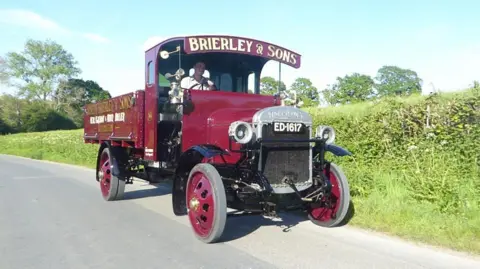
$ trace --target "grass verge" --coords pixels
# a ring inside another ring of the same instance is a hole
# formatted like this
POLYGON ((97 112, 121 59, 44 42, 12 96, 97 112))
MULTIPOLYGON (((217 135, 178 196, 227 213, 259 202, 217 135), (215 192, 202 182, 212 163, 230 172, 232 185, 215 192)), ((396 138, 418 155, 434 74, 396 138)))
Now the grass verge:
MULTIPOLYGON (((480 254, 480 211, 478 206, 479 196, 473 192, 466 191, 463 196, 457 198, 470 203, 464 205, 461 210, 454 213, 450 211, 441 212, 438 208, 439 201, 434 199, 430 201, 426 200, 420 202, 411 194, 415 192, 415 185, 411 182, 416 182, 415 174, 419 174, 418 167, 425 168, 421 173, 424 179, 440 175, 436 173, 437 169, 441 170, 445 163, 433 163, 420 158, 416 161, 420 166, 414 167, 415 171, 392 169, 388 167, 390 161, 386 159, 383 163, 363 164, 355 161, 341 164, 350 180, 355 208, 355 215, 351 221, 350 225, 382 232, 407 239, 476 254, 480 254)), ((28 133, 0 136, 0 153, 85 166, 94 169, 97 150, 97 145, 84 144, 82 138, 82 129, 71 131, 54 131, 38 133, 28 133)), ((445 170, 441 173, 449 180, 454 180, 455 185, 446 185, 451 188, 462 186, 467 188, 476 189, 471 184, 475 184, 474 180, 467 180, 460 176, 455 177, 456 170, 445 170)))

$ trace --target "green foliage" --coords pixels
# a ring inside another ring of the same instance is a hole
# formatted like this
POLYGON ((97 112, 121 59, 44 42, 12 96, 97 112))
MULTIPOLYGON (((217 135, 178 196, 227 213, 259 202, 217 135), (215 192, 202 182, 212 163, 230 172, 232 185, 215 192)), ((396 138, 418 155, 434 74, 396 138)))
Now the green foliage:
POLYGON ((337 77, 337 81, 323 90, 323 95, 326 102, 332 105, 343 104, 349 104, 373 100, 389 96, 409 96, 421 93, 421 85, 422 81, 418 76, 416 72, 409 69, 406 69, 395 66, 382 66, 378 71, 375 80, 369 76, 363 74, 355 73, 342 77, 337 77))
POLYGON ((354 224, 376 229, 431 243, 450 246, 459 249, 480 252, 480 244, 471 243, 480 241, 480 229, 474 227, 480 223, 480 90, 473 89, 459 93, 402 99, 393 97, 374 102, 321 109, 305 109, 314 115, 314 125, 332 125, 337 133, 337 144, 349 149, 354 155, 349 158, 330 157, 344 168, 351 184, 351 189, 354 200, 358 202, 355 208, 358 214, 366 218, 357 217, 354 224), (408 212, 421 212, 421 216, 412 214, 408 212), (428 225, 423 224, 422 219, 428 220, 428 225), (456 226, 448 227, 446 223, 456 226))
POLYGON ((479 208, 480 200, 476 196, 480 195, 480 185, 478 179, 480 175, 479 158, 480 124, 480 94, 471 91, 446 96, 432 96, 410 103, 408 99, 389 98, 376 103, 364 104, 366 113, 351 113, 346 109, 342 112, 338 110, 308 110, 315 115, 316 124, 333 125, 339 137, 337 143, 353 151, 354 158, 348 160, 338 159, 348 167, 352 165, 365 168, 358 172, 364 176, 357 178, 352 189, 354 195, 367 196, 375 189, 374 183, 369 175, 369 169, 384 169, 388 171, 397 171, 403 175, 402 181, 411 193, 411 198, 421 202, 431 202, 439 212, 448 212, 454 214, 466 209, 467 204, 479 208))
POLYGON ((77 130, 65 131, 66 130, 56 131, 22 133, 10 135, 0 136, 0 143, 2 143, 2 148, 0 148, 0 153, 28 157, 28 158, 48 160, 85 166, 91 168, 95 168, 96 154, 98 150, 98 145, 88 144, 84 144, 82 135, 84 130, 78 128, 77 130))
POLYGON ((2 73, 2 77, 7 77, 11 85, 16 86, 19 90, 18 94, 25 97, 46 100, 52 96, 56 84, 62 79, 67 79, 79 74, 82 71, 77 67, 77 63, 71 54, 64 50, 62 46, 50 40, 44 41, 39 41, 28 39, 23 52, 9 52, 3 60, 4 61, 2 73))
POLYGON ((418 77, 417 73, 413 71, 408 69, 404 69, 396 66, 382 66, 378 71, 376 78, 375 78, 378 82, 376 85, 376 89, 380 97, 385 96, 400 95, 404 95, 406 96, 417 93, 421 93, 421 86, 422 80, 418 77))
POLYGON ((319 94, 317 89, 308 78, 300 77, 294 81, 290 87, 290 91, 292 91, 296 92, 297 96, 297 98, 304 102, 303 108, 304 107, 317 106, 319 103, 319 94))
POLYGON ((2 119, 0 117, 0 133, 1 135, 13 133, 13 128, 2 119))
POLYGON ((97 82, 91 80, 73 79, 68 79, 70 80, 61 81, 55 93, 55 99, 59 106, 65 105, 70 106, 81 107, 89 103, 96 102, 107 99, 112 97, 109 92, 104 90, 97 82))
POLYGON ((61 81, 55 93, 55 97, 54 101, 57 111, 62 111, 75 122, 76 126, 83 127, 83 116, 82 107, 87 104, 111 98, 111 94, 98 85, 95 81, 89 80, 86 81, 81 79, 70 79, 67 81, 61 81))
POLYGON ((324 90, 324 97, 327 102, 332 105, 341 104, 348 104, 357 102, 361 102, 369 100, 373 96, 374 92, 373 88, 374 84, 373 79, 366 75, 355 73, 351 75, 347 75, 342 78, 337 76, 337 82, 331 85, 324 90))
POLYGON ((21 125, 21 132, 37 132, 53 130, 75 129, 77 127, 73 121, 69 118, 48 107, 42 102, 32 102, 26 108, 21 115, 20 119, 22 124, 21 125))
MULTIPOLYGON (((265 94, 272 95, 278 92, 279 85, 279 81, 274 79, 273 77, 265 76, 267 77, 262 77, 260 81, 260 92, 261 94, 265 94)), ((286 85, 282 82, 280 82, 280 91, 285 91, 286 89, 286 85)))
POLYGON ((81 72, 72 54, 64 50, 62 46, 50 40, 44 41, 27 40, 24 50, 20 52, 10 52, 0 59, 0 82, 15 87, 18 91, 15 95, 5 94, 0 97, 0 133, 6 133, 40 131, 77 128, 83 127, 83 115, 82 106, 88 103, 111 98, 111 94, 98 85, 95 81, 73 78, 81 72))

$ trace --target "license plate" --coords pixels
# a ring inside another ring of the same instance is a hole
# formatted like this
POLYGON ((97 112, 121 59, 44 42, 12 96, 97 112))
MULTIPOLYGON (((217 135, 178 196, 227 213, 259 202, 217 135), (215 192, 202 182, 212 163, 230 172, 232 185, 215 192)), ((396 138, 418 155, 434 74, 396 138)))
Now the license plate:
POLYGON ((302 133, 304 129, 303 126, 305 125, 301 123, 287 122, 274 122, 273 125, 273 131, 276 133, 302 133))

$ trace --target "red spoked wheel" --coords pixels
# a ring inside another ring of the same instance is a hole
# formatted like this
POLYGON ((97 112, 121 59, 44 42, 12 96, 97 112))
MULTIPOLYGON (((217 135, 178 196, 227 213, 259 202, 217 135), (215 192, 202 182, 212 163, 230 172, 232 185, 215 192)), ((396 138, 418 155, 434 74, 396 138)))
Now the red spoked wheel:
POLYGON ((336 164, 330 163, 330 175, 326 175, 329 177, 332 186, 330 195, 322 198, 319 202, 311 205, 308 211, 308 218, 315 224, 324 227, 333 227, 339 225, 347 216, 351 199, 350 194, 349 185, 346 177, 342 170, 336 164))
POLYGON ((211 164, 205 163, 199 163, 190 172, 187 184, 186 192, 186 196, 188 215, 191 224, 195 235, 198 239, 205 243, 213 243, 218 241, 223 233, 227 216, 227 207, 225 189, 219 173, 211 164))
POLYGON ((98 159, 97 177, 100 185, 102 196, 106 201, 110 201, 122 199, 124 194, 125 186, 125 181, 120 179, 112 174, 113 165, 111 152, 107 146, 101 153, 98 159))

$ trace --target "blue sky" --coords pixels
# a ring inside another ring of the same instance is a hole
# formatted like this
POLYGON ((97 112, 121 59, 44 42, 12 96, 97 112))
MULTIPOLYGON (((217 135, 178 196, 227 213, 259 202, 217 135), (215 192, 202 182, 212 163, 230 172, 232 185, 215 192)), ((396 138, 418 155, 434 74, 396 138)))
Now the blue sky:
MULTIPOLYGON (((278 44, 302 54, 302 66, 298 71, 288 67, 282 68, 282 80, 289 86, 297 76, 309 77, 319 90, 335 81, 336 77, 356 72, 375 76, 377 70, 383 65, 396 65, 416 71, 423 80, 426 92, 431 82, 440 91, 450 91, 467 87, 476 79, 480 81, 480 1, 412 1, 408 0, 396 1, 377 0, 353 1, 308 1, 302 0, 290 1, 274 0, 212 1, 138 1, 85 0, 76 2, 53 0, 34 1, 30 0, 0 0, 0 56, 11 50, 21 51, 27 38, 42 39, 51 38, 64 46, 79 62, 82 78, 95 80, 114 95, 120 94, 143 88, 144 75, 143 64, 143 48, 146 43, 173 35, 210 33, 246 36, 278 44)), ((261 75, 277 76, 278 68, 276 63, 270 62, 261 75)))

